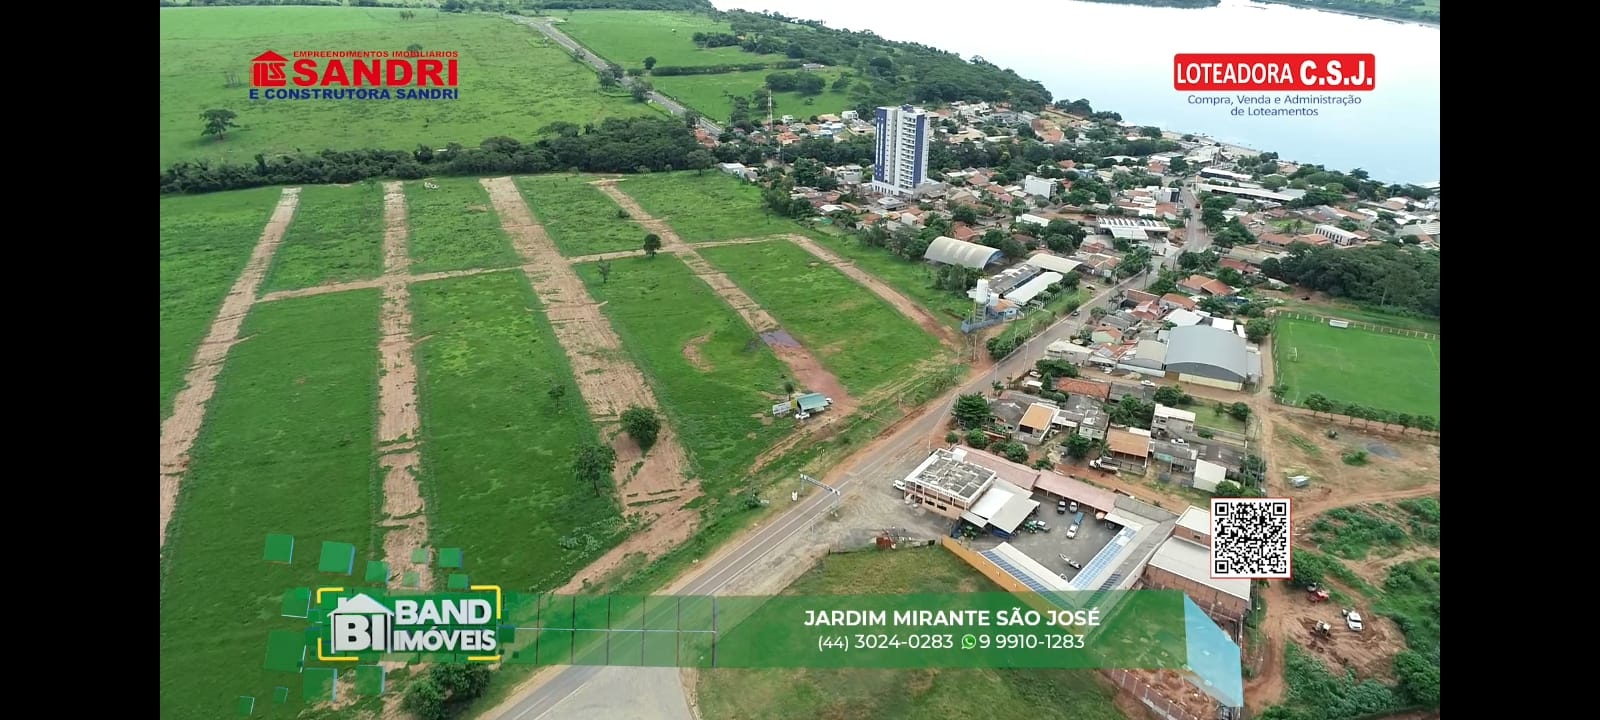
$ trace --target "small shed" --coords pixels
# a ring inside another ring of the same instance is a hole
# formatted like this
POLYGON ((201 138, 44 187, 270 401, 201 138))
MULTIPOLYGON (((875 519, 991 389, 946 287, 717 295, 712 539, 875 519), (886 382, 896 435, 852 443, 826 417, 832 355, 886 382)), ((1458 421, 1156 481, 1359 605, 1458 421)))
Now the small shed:
POLYGON ((825 409, 831 404, 831 400, 820 393, 810 393, 796 397, 795 402, 799 410, 810 413, 820 411, 825 409))

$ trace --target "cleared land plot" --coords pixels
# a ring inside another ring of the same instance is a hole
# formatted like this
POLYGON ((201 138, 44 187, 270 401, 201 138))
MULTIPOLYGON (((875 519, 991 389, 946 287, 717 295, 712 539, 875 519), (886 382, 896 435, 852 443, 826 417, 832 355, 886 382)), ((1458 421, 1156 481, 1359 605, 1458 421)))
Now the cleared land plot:
MULTIPOLYGON (((1072 720, 1124 720, 1109 690, 1101 685, 1093 671, 1045 670, 939 669, 900 670, 722 669, 697 675, 700 716, 708 720, 755 718, 807 720, 814 718, 871 718, 888 720, 969 717, 980 707, 984 716, 1072 720)), ((784 595, 894 594, 997 591, 993 584, 944 549, 932 548, 831 555, 785 590, 784 595)))
POLYGON ((797 231, 798 226, 790 220, 773 215, 764 207, 758 187, 718 172, 696 173, 682 172, 630 176, 617 184, 617 188, 632 197, 652 216, 666 222, 688 243, 694 243, 763 236, 797 231))
POLYGON ((263 648, 271 630, 299 630, 303 623, 281 617, 281 600, 286 590, 339 580, 342 576, 315 573, 322 540, 355 543, 358 574, 369 551, 373 528, 376 467, 372 442, 377 389, 378 290, 364 290, 257 305, 243 327, 248 340, 233 348, 193 457, 171 529, 161 593, 160 717, 178 720, 210 720, 231 715, 235 696, 255 695, 258 709, 269 706, 273 688, 295 678, 263 670, 263 648), (288 533, 297 538, 292 566, 263 562, 264 541, 269 533, 288 533))
POLYGON ((578 265, 577 270, 632 357, 648 378, 668 418, 688 452, 694 475, 701 478, 707 494, 716 495, 742 478, 741 474, 767 446, 792 429, 792 422, 771 422, 770 406, 782 400, 783 380, 789 373, 765 343, 677 257, 665 253, 653 259, 633 258, 613 261, 610 282, 602 282, 595 264, 578 265))
POLYGON ((806 96, 794 91, 772 93, 773 111, 775 118, 787 114, 801 119, 820 114, 835 114, 854 107, 848 91, 831 91, 832 84, 843 72, 833 69, 809 71, 768 69, 715 74, 664 76, 649 78, 655 88, 717 122, 725 122, 733 112, 733 96, 750 98, 753 93, 760 92, 760 103, 752 103, 752 109, 763 119, 766 113, 766 77, 775 72, 815 74, 823 78, 830 88, 815 96, 806 96))
POLYGON ((594 72, 530 29, 498 18, 420 10, 412 20, 400 20, 400 8, 212 7, 162 9, 160 19, 161 168, 181 160, 213 159, 250 165, 255 155, 361 148, 414 149, 420 144, 439 149, 454 141, 473 147, 485 138, 503 135, 530 141, 536 131, 554 121, 597 122, 606 117, 633 117, 657 112, 622 93, 600 94, 594 72), (285 56, 298 49, 396 50, 415 43, 429 50, 459 51, 459 100, 428 101, 249 100, 250 60, 269 48, 285 56), (215 107, 239 112, 238 126, 222 141, 201 137, 200 113, 215 107), (243 85, 226 88, 225 73, 236 73, 243 85))
POLYGON ((160 198, 160 415, 163 420, 171 413, 173 399, 183 384, 183 378, 222 301, 245 266, 282 192, 277 187, 193 196, 172 196, 160 198))
POLYGON ((1281 318, 1276 321, 1273 352, 1278 382, 1289 386, 1288 401, 1298 404, 1311 394, 1318 393, 1332 400, 1416 415, 1428 415, 1438 418, 1440 409, 1439 341, 1374 332, 1355 328, 1332 328, 1325 323, 1281 318))
POLYGON ((738 46, 701 49, 692 42, 694 33, 731 33, 731 25, 689 13, 653 11, 581 10, 555 16, 557 29, 575 39, 603 58, 627 68, 642 68, 645 57, 654 56, 660 66, 702 66, 764 62, 775 63, 789 60, 786 56, 774 54, 760 55, 744 51, 738 46))
POLYGON ((374 278, 383 271, 383 189, 376 181, 345 186, 332 185, 308 186, 302 188, 295 220, 289 227, 274 257, 273 264, 263 283, 262 293, 374 278))
POLYGON ((618 217, 619 208, 599 190, 588 184, 595 176, 563 174, 516 177, 517 185, 533 214, 544 227, 563 256, 571 257, 609 252, 641 249, 647 231, 631 220, 618 217))
POLYGON ((601 496, 575 480, 569 466, 575 447, 597 439, 566 358, 526 280, 519 274, 498 273, 413 284, 414 332, 422 341, 416 346, 424 460, 422 484, 432 519, 432 540, 437 546, 463 547, 469 574, 511 588, 552 588, 621 539, 623 533, 611 491, 603 487, 601 496), (562 397, 552 398, 554 387, 564 388, 562 397))
POLYGON ((927 309, 941 321, 952 327, 959 327, 961 318, 970 313, 973 303, 971 299, 953 292, 935 287, 936 267, 922 260, 906 260, 885 249, 862 244, 859 239, 842 231, 816 230, 805 234, 830 250, 880 279, 927 309))
POLYGON ((413 262, 412 273, 421 273, 479 268, 515 267, 520 261, 501 228, 499 218, 492 209, 486 190, 473 178, 446 178, 408 182, 405 186, 410 227, 410 252, 413 262))
POLYGON ((883 301, 839 272, 792 244, 779 242, 702 248, 699 254, 728 276, 782 324, 785 330, 818 357, 831 373, 859 398, 894 381, 905 379, 917 367, 942 355, 938 341, 883 301))

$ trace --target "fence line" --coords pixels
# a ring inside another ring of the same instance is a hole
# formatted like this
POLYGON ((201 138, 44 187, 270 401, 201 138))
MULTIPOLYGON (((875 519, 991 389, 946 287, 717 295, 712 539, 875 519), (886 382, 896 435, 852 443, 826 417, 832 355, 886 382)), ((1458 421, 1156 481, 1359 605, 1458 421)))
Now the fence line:
POLYGON ((1274 318, 1285 317, 1292 319, 1314 322, 1325 323, 1331 320, 1338 320, 1346 322, 1352 327, 1383 334, 1390 334, 1408 337, 1413 337, 1436 341, 1440 339, 1438 333, 1432 332, 1378 325, 1370 323, 1295 311, 1288 311, 1280 310, 1274 313, 1274 318))

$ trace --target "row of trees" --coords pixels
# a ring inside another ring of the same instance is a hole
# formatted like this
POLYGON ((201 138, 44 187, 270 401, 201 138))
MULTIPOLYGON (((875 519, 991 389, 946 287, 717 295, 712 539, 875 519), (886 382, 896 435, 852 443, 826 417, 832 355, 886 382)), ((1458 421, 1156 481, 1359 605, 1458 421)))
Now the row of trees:
POLYGON ((1440 10, 1437 4, 1429 10, 1423 0, 1263 0, 1264 2, 1345 12, 1371 16, 1407 20, 1423 20, 1438 24, 1440 20, 1440 10))
MULTIPOLYGON (((1439 432, 1439 419, 1426 415, 1415 415, 1330 399, 1319 393, 1311 393, 1302 402, 1302 406, 1316 414, 1341 415, 1362 421, 1367 424, 1376 423, 1401 426, 1403 432, 1413 428, 1430 432, 1439 432)), ((1287 387, 1279 385, 1272 388, 1272 393, 1280 399, 1288 391, 1287 387)))
POLYGON ((766 70, 767 69, 789 69, 798 68, 802 63, 798 61, 783 61, 779 62, 760 62, 695 66, 661 66, 650 63, 648 68, 653 76, 671 76, 713 74, 766 70))
POLYGON ((1260 264, 1261 272, 1268 277, 1362 303, 1387 308, 1395 308, 1432 317, 1440 316, 1440 251, 1384 243, 1349 249, 1328 246, 1291 245, 1287 257, 1267 259, 1260 264))
POLYGON ((465 148, 453 143, 440 152, 425 146, 413 151, 365 149, 276 156, 256 155, 254 165, 180 162, 161 173, 161 193, 198 193, 286 184, 350 183, 379 176, 412 179, 433 176, 552 172, 570 170, 596 172, 644 172, 710 168, 716 159, 699 145, 682 121, 662 118, 609 119, 580 128, 572 123, 555 123, 543 129, 541 139, 526 144, 510 137, 487 138, 478 148, 465 148))

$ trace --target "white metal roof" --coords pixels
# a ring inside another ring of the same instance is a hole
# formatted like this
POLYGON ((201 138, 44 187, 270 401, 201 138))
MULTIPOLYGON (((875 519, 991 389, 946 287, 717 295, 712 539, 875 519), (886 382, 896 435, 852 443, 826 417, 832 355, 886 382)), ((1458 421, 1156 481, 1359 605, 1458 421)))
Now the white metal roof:
POLYGON ((989 521, 993 519, 1001 510, 1011 498, 1018 495, 1027 496, 1026 492, 1012 484, 1001 480, 996 480, 988 491, 984 493, 970 509, 971 514, 989 521))
POLYGON ((1063 274, 1073 272, 1082 262, 1044 253, 1039 253, 1029 258, 1025 263, 1043 269, 1058 272, 1063 274))
POLYGON ((1010 498, 1000 510, 990 519, 989 524, 1000 530, 1007 532, 1014 532, 1040 504, 1025 494, 1011 495, 1010 498))
POLYGON ((1203 535, 1211 535, 1209 512, 1196 506, 1189 506, 1178 519, 1177 524, 1182 527, 1203 535))
POLYGON ((1196 420, 1196 414, 1193 412, 1158 404, 1154 408, 1154 416, 1159 417, 1165 417, 1192 422, 1196 420))
POLYGON ((1183 308, 1177 308, 1163 318, 1164 321, 1173 323, 1177 327, 1184 327, 1198 325, 1203 318, 1199 315, 1183 308))
POLYGON ((941 236, 934 239, 927 249, 924 258, 931 261, 977 269, 982 269, 998 258, 1001 253, 998 249, 963 241, 948 236, 941 236))
POLYGON ((1149 561, 1149 566, 1161 568, 1179 576, 1238 598, 1249 600, 1250 581, 1242 579, 1212 579, 1209 570, 1209 549, 1178 538, 1168 538, 1149 561))
MULTIPOLYGON (((1194 472, 1194 486, 1198 489, 1209 492, 1214 491, 1221 482, 1225 481, 1227 471, 1224 466, 1205 460, 1197 460, 1194 472)), ((1209 533, 1209 528, 1201 532, 1209 533)))
POLYGON ((1051 285, 1061 281, 1064 276, 1057 272, 1045 272, 1019 287, 1008 292, 1002 297, 1019 304, 1025 304, 1033 299, 1051 285))
POLYGON ((1073 587, 1048 568, 1008 543, 1003 543, 993 549, 994 553, 1005 559, 1008 564, 1030 576, 1035 581, 1052 591, 1061 592, 1072 591, 1073 587))
POLYGON ((1213 316, 1210 323, 1212 327, 1229 332, 1233 332, 1235 328, 1235 321, 1231 319, 1217 317, 1213 316))
POLYGON ((1133 240, 1144 240, 1148 238, 1148 235, 1144 228, 1136 227, 1114 226, 1109 228, 1113 237, 1115 238, 1133 240))

